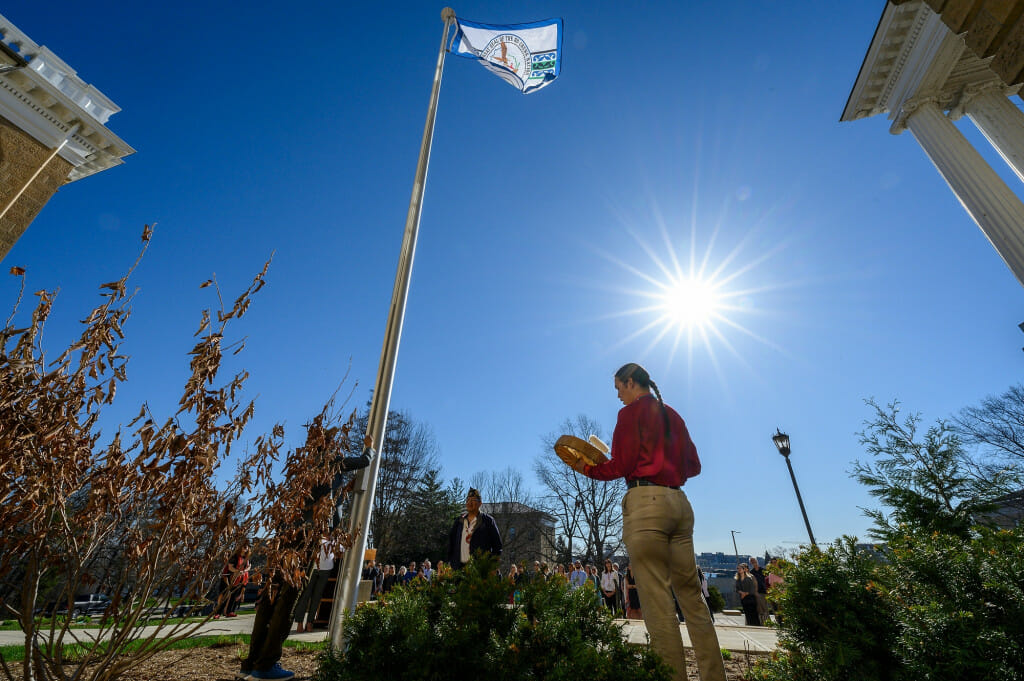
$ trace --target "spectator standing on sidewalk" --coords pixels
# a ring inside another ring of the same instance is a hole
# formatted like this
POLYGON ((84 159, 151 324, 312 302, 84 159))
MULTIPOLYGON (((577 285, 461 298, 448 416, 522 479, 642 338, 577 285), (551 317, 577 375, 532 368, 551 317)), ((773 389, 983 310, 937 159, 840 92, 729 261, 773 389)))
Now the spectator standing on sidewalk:
POLYGON ((614 617, 616 613, 616 593, 618 589, 618 576, 617 572, 613 570, 613 565, 611 559, 605 559, 604 571, 601 575, 600 587, 604 598, 604 603, 614 617))
POLYGON ((573 565, 574 567, 570 574, 570 587, 574 590, 584 585, 587 579, 587 575, 583 568, 582 562, 580 560, 576 560, 573 565))
POLYGON ((736 590, 740 597, 741 604, 745 615, 745 624, 749 626, 760 626, 760 623, 757 612, 756 589, 756 581, 750 573, 748 563, 741 563, 738 567, 735 579, 736 581, 736 590))
POLYGON ((763 568, 759 566, 758 558, 751 556, 749 560, 751 576, 756 580, 757 588, 755 595, 757 608, 757 612, 760 625, 764 626, 768 619, 767 586, 767 576, 763 568))
POLYGON ((698 574, 698 578, 704 600, 708 607, 709 613, 713 623, 715 620, 714 613, 710 601, 710 596, 708 580, 706 575, 700 567, 697 568, 698 574))
POLYGON ((385 565, 383 570, 382 593, 387 593, 391 591, 396 581, 396 573, 394 565, 385 565))
POLYGON ((223 566, 217 603, 214 613, 214 619, 218 619, 222 615, 226 617, 237 617, 237 608, 244 597, 245 587, 248 583, 250 566, 249 561, 251 550, 247 541, 239 550, 227 558, 223 566))
POLYGON ((296 633, 313 631, 313 623, 321 601, 323 593, 328 582, 335 563, 335 555, 329 544, 328 540, 325 536, 321 541, 317 561, 317 567, 312 573, 295 607, 294 620, 296 627, 296 633))
POLYGON ((643 619, 643 616, 635 579, 632 573, 631 566, 627 565, 624 582, 626 589, 626 615, 627 619, 643 619))
POLYGON ((364 563, 364 567, 361 574, 361 580, 370 581, 371 583, 371 598, 377 594, 378 577, 381 573, 381 569, 377 564, 375 560, 369 560, 364 563))
POLYGON ((618 588, 616 590, 616 609, 624 618, 626 609, 625 604, 625 573, 621 571, 618 563, 613 563, 612 568, 616 575, 618 588))
POLYGON ((600 576, 596 567, 592 564, 588 564, 586 568, 588 572, 590 581, 594 588, 597 601, 599 604, 603 603, 603 594, 601 589, 600 576))

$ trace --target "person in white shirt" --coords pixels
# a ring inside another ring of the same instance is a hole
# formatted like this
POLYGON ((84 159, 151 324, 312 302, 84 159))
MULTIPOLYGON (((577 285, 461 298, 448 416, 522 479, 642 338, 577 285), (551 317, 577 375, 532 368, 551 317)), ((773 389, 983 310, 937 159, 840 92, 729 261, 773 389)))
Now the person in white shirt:
POLYGON ((479 551, 484 551, 500 557, 502 550, 502 540, 493 517, 480 511, 482 500, 480 492, 474 488, 469 488, 466 498, 466 512, 455 520, 449 533, 449 542, 448 561, 455 570, 461 569, 479 551))
POLYGON ((603 594, 606 607, 614 614, 616 611, 616 593, 618 589, 618 573, 613 568, 612 560, 608 559, 605 562, 604 571, 601 576, 601 590, 603 594))
POLYGON ((317 569, 312 574, 295 607, 294 618, 297 633, 313 631, 313 623, 332 570, 335 562, 335 553, 331 550, 327 538, 322 538, 318 559, 317 569))

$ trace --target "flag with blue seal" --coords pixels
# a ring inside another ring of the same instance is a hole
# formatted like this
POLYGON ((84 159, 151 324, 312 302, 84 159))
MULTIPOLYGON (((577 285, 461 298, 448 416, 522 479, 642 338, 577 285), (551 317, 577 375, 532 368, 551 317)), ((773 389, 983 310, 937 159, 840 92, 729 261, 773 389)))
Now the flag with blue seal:
POLYGON ((452 40, 450 51, 454 55, 478 60, 483 66, 525 94, 533 92, 550 84, 560 74, 561 57, 562 19, 558 18, 530 23, 510 25, 499 25, 478 23, 456 18, 457 30, 452 40))

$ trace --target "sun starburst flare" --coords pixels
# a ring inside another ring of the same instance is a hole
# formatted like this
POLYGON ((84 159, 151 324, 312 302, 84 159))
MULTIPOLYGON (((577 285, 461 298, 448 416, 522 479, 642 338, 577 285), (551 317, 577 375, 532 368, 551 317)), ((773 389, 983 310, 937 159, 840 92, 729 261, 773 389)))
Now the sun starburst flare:
POLYGON ((602 253, 604 257, 643 282, 641 286, 614 289, 615 293, 627 296, 637 303, 607 314, 604 319, 628 317, 639 322, 631 325, 630 331, 608 350, 614 351, 640 338, 649 339, 645 353, 662 344, 669 344, 668 364, 683 348, 690 367, 696 351, 702 350, 720 376, 719 350, 723 349, 749 368, 746 357, 733 345, 737 338, 745 336, 784 354, 784 350, 749 327, 751 317, 763 312, 756 304, 760 294, 780 286, 775 284, 750 285, 750 273, 776 254, 778 248, 760 252, 750 258, 742 256, 749 232, 722 257, 713 255, 719 229, 712 230, 703 249, 697 246, 697 228, 691 230, 688 248, 678 250, 664 222, 658 219, 663 244, 656 250, 632 229, 626 229, 650 260, 639 267, 609 253, 602 253), (688 257, 680 259, 679 252, 688 253, 688 257))

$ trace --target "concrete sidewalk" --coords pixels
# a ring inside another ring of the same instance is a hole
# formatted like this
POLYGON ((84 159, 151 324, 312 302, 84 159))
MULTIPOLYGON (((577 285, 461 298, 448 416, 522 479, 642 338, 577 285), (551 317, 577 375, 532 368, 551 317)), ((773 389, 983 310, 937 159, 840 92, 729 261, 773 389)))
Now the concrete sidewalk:
MULTIPOLYGON (((735 652, 769 652, 776 649, 778 642, 776 629, 769 627, 760 627, 746 626, 743 622, 743 617, 715 614, 715 627, 720 647, 735 652)), ((628 643, 638 645, 647 645, 648 641, 646 628, 642 620, 616 620, 616 623, 622 625, 623 636, 628 643)), ((684 645, 688 648, 692 647, 685 624, 680 624, 684 645)))
MULTIPOLYGON (((744 626, 742 617, 716 614, 716 630, 721 648, 737 652, 769 652, 777 647, 777 633, 774 628, 744 626)), ((213 636, 251 633, 254 615, 247 613, 234 618, 224 618, 210 621, 202 625, 193 636, 213 636)), ((614 621, 621 626, 624 639, 631 644, 647 645, 647 632, 642 620, 631 620, 619 619, 614 621)), ((328 640, 328 632, 322 629, 306 633, 294 633, 294 626, 288 640, 319 642, 328 640)), ((0 631, 0 645, 24 645, 24 637, 21 631, 0 631)), ((90 629, 81 629, 68 632, 79 640, 91 641, 90 629)), ((684 646, 692 647, 685 626, 681 624, 684 646)), ((143 627, 141 637, 155 632, 155 627, 143 627)))

